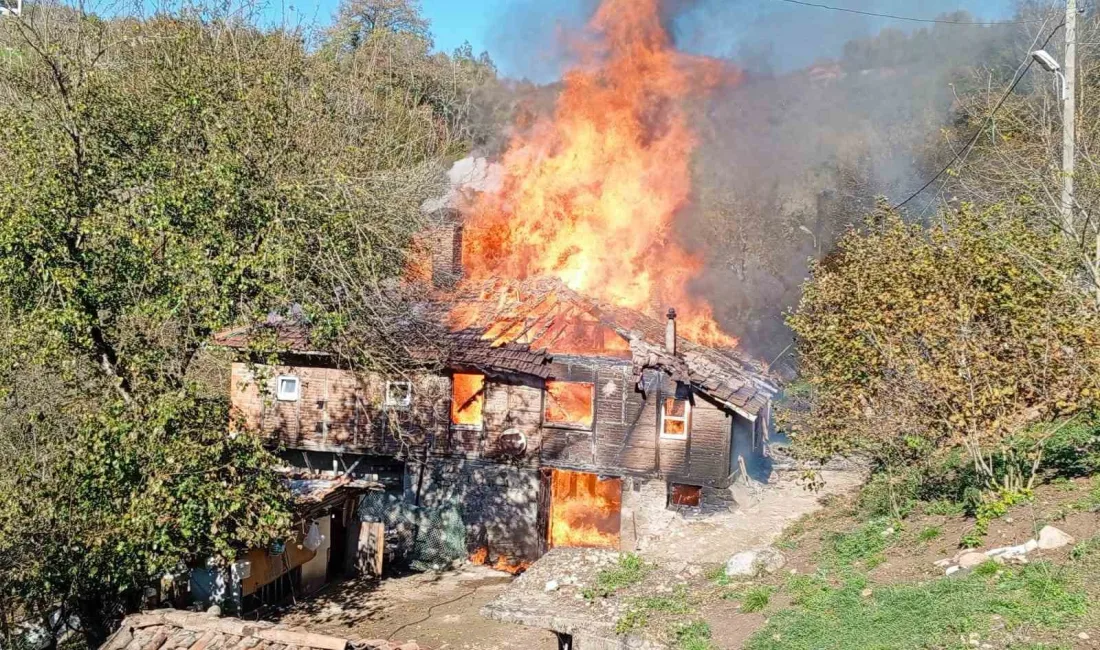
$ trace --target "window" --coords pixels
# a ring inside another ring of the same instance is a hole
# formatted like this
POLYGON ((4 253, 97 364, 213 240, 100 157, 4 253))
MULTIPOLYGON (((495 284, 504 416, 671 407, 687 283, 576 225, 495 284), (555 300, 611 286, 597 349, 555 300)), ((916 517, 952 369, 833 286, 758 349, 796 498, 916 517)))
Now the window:
POLYGON ((452 383, 451 420, 453 425, 469 428, 482 428, 482 414, 484 402, 485 376, 480 374, 455 373, 452 383))
POLYGON ((660 425, 660 434, 661 438, 686 439, 690 428, 691 405, 689 401, 672 398, 665 398, 661 404, 660 425))
POLYGON ((701 487, 692 485, 673 483, 669 485, 669 498, 668 503, 669 507, 678 507, 682 506, 693 507, 699 507, 701 503, 701 487))
POLYGON ((552 425, 590 429, 593 423, 594 383, 555 381, 546 381, 546 398, 544 414, 544 422, 552 425))
POLYGON ((279 375, 276 381, 276 396, 279 401, 297 401, 300 396, 300 382, 298 377, 291 375, 279 375))
POLYGON ((412 394, 412 387, 410 382, 406 381, 388 381, 386 384, 385 401, 385 406, 396 408, 407 408, 411 406, 412 394))

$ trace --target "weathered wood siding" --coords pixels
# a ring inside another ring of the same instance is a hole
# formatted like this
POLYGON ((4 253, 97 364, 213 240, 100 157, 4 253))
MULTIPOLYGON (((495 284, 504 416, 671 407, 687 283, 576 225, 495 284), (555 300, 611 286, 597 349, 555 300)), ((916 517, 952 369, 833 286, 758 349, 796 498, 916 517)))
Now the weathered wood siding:
POLYGON ((646 371, 646 384, 651 390, 646 396, 635 388, 630 362, 579 357, 558 359, 551 368, 554 380, 585 382, 595 384, 594 420, 591 429, 543 424, 544 394, 542 381, 518 377, 487 379, 485 387, 482 427, 459 427, 450 425, 450 377, 423 374, 413 380, 413 407, 403 410, 384 407, 385 378, 374 375, 358 375, 339 369, 296 366, 269 367, 238 363, 232 369, 232 403, 238 418, 288 448, 397 456, 418 455, 428 448, 434 455, 496 462, 531 467, 545 466, 615 475, 630 474, 666 478, 680 482, 704 485, 722 485, 731 474, 732 416, 698 394, 694 400, 691 429, 687 441, 659 437, 658 403, 675 392, 674 382, 656 371, 646 371), (301 399, 293 403, 274 400, 274 379, 281 374, 293 374, 301 379, 301 399), (527 443, 524 453, 515 455, 500 439, 507 432, 522 433, 527 443))
POLYGON ((422 449, 425 444, 449 426, 449 411, 437 409, 441 395, 449 395, 449 383, 446 378, 423 374, 413 379, 413 406, 408 409, 387 408, 384 404, 385 380, 377 376, 360 376, 344 370, 310 366, 268 366, 234 362, 231 371, 230 401, 233 425, 241 424, 259 431, 273 442, 294 449, 387 455, 404 455, 411 449, 422 449), (294 375, 300 380, 300 398, 295 401, 280 401, 275 398, 275 383, 279 375, 294 375))

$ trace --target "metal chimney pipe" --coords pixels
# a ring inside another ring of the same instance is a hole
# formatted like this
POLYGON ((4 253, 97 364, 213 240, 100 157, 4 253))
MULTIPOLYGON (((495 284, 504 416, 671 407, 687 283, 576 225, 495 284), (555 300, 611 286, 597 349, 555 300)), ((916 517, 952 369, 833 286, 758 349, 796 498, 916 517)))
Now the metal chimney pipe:
POLYGON ((672 355, 676 355, 676 318, 677 314, 675 308, 670 308, 667 313, 667 320, 665 340, 665 349, 668 354, 672 355))

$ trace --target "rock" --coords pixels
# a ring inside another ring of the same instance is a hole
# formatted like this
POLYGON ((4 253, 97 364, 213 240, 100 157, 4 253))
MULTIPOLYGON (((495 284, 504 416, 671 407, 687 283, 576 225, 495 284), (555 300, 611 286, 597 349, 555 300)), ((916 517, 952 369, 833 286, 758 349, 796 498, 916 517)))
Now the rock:
POLYGON ((873 593, 872 589, 870 588, 866 588, 861 591, 861 596, 865 598, 870 597, 873 593))
POLYGON ((1077 635, 1078 639, 1085 640, 1089 640, 1090 636, 1086 633, 1082 632, 1077 635))
POLYGON ((773 573, 783 567, 786 561, 782 553, 772 547, 764 547, 735 554, 728 561, 726 565, 726 576, 753 576, 763 573, 773 573))
POLYGON ((220 606, 216 604, 209 607, 205 612, 214 616, 221 616, 222 612, 220 606))
POLYGON ((945 574, 949 576, 960 571, 960 567, 956 565, 957 566, 950 566, 946 569, 945 574))
POLYGON ((989 559, 984 553, 976 551, 968 551, 959 556, 958 560, 958 566, 963 569, 970 569, 983 563, 989 559))
POLYGON ((544 591, 547 592, 551 592, 556 591, 559 587, 559 582, 556 580, 550 580, 545 584, 544 591))
POLYGON ((934 562, 934 566, 941 568, 946 568, 952 565, 953 561, 952 559, 941 559, 934 562))
POLYGON ((1034 539, 1031 539, 1026 542, 1023 545, 1027 553, 1029 553, 1037 549, 1038 549, 1038 541, 1034 539))
POLYGON ((992 558, 1004 558, 1024 555, 1034 549, 1034 548, 1029 549, 1027 543, 1018 545, 1002 547, 985 551, 986 555, 992 558))
POLYGON ((883 530, 881 534, 882 534, 883 537, 887 537, 894 534, 896 532, 894 527, 888 527, 887 529, 883 530))
POLYGON ((1074 538, 1062 531, 1052 526, 1048 525, 1041 529, 1038 538, 1038 548, 1046 550, 1056 549, 1074 543, 1074 538))

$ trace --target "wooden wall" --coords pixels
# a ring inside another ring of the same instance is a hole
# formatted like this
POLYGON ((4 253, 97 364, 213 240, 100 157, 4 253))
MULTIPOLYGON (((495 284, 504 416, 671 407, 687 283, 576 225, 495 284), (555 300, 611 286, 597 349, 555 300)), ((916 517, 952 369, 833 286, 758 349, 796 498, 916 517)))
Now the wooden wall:
POLYGON ((691 432, 686 441, 659 438, 657 405, 664 395, 674 395, 674 383, 656 371, 646 371, 647 396, 635 389, 630 363, 623 360, 560 357, 552 366, 552 378, 595 384, 595 416, 591 430, 543 425, 544 394, 542 381, 521 377, 492 377, 486 382, 482 428, 464 428, 450 426, 450 379, 445 376, 423 375, 414 380, 412 408, 403 412, 383 407, 385 380, 377 376, 360 377, 343 370, 304 366, 257 367, 237 362, 232 368, 232 404, 241 421, 259 429, 288 448, 384 455, 415 455, 427 448, 435 455, 497 462, 529 467, 552 467, 616 475, 629 474, 659 477, 691 484, 721 485, 730 478, 732 416, 700 395, 694 398, 691 432), (274 381, 279 374, 295 374, 302 380, 302 398, 296 402, 280 402, 273 399, 274 381), (507 432, 523 433, 527 449, 516 455, 500 438, 507 432), (267 386, 267 397, 256 385, 267 386))

